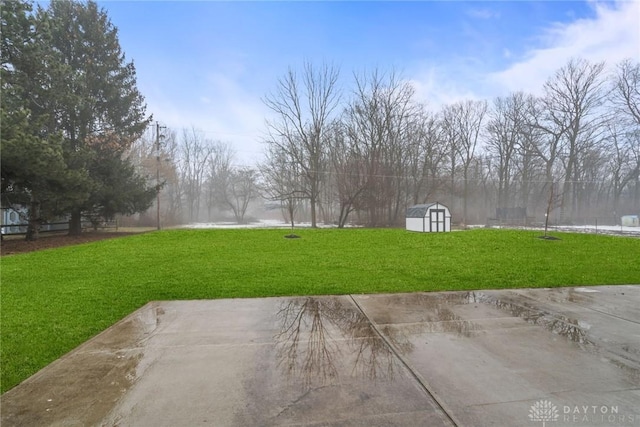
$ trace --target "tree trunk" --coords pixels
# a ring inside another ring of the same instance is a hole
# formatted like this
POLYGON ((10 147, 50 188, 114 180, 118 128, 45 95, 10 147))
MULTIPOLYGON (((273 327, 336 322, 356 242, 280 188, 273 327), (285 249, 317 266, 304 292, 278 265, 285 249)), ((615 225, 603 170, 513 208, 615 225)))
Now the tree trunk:
POLYGON ((640 208, 640 175, 638 175, 635 180, 634 197, 634 207, 636 211, 640 208))
POLYGON ((545 216, 545 220, 544 237, 547 237, 549 218, 554 198, 554 184, 555 183, 551 182, 550 194, 549 197, 546 210, 545 216))
POLYGON ((39 231, 41 223, 40 212, 40 204, 38 201, 32 200, 30 205, 29 212, 29 217, 26 235, 25 240, 29 241, 33 241, 38 240, 39 236, 39 231))
POLYGON ((294 212, 295 208, 292 200, 289 200, 287 203, 288 212, 289 214, 289 219, 291 224, 291 228, 293 231, 294 227, 294 212))
POLYGON ((338 228, 344 228, 348 215, 348 211, 346 207, 342 204, 341 203, 340 210, 338 221, 338 228))
POLYGON ((468 171, 467 167, 465 167, 463 177, 464 177, 463 198, 463 221, 462 221, 465 226, 467 225, 468 209, 468 200, 467 202, 468 194, 468 171))
POLYGON ((311 227, 313 228, 317 228, 316 209, 316 199, 313 195, 310 199, 311 219, 311 227))
MULTIPOLYGON (((311 176, 310 189, 310 197, 309 197, 311 213, 311 224, 312 228, 317 228, 317 213, 319 202, 320 185, 318 176, 315 171, 311 176)), ((311 159, 316 170, 317 171, 320 166, 315 153, 311 159)))
POLYGON ((78 209, 74 209, 71 214, 69 222, 69 230, 68 234, 71 236, 79 236, 82 232, 81 211, 78 209))

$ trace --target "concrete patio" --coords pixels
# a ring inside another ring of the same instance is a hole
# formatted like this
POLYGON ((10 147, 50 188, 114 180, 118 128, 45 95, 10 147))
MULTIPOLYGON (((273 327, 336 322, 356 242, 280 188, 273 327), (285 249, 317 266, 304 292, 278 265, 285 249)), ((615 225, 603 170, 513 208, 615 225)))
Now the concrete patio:
POLYGON ((434 293, 151 302, 1 396, 2 426, 188 426, 329 425, 352 426, 640 426, 640 285, 434 293))

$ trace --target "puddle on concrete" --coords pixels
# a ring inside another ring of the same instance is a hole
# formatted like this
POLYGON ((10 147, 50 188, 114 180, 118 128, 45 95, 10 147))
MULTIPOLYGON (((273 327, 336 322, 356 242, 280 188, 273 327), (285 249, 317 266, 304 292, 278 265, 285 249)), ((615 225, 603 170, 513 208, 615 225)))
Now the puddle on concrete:
MULTIPOLYGON (((399 339, 400 329, 389 325, 402 325, 403 329, 410 333, 434 333, 438 332, 451 333, 457 336, 469 337, 484 330, 479 323, 466 319, 455 312, 456 306, 480 303, 476 292, 456 292, 455 293, 411 294, 385 295, 385 305, 375 304, 375 310, 374 320, 397 347, 404 352, 408 351, 411 346, 399 339)), ((362 300, 368 299, 365 295, 362 300)))
POLYGON ((592 327, 587 322, 581 321, 574 318, 569 318, 556 313, 552 314, 521 299, 514 301, 510 299, 502 299, 482 293, 477 293, 476 297, 478 301, 495 307, 502 311, 504 311, 514 317, 518 317, 530 324, 540 326, 550 331, 555 334, 563 337, 582 346, 592 346, 595 344, 588 337, 588 330, 592 327))
POLYGON ((392 379, 399 366, 398 361, 367 319, 349 300, 337 297, 310 297, 292 299, 283 303, 277 314, 280 332, 275 336, 277 364, 286 376, 299 378, 306 387, 326 385, 340 380, 340 372, 348 371, 353 376, 371 380, 382 379, 392 379), (347 362, 350 366, 341 366, 347 362))
POLYGON ((151 303, 137 311, 132 315, 124 319, 101 333, 86 344, 88 348, 112 349, 116 350, 143 346, 145 341, 160 325, 165 314, 165 309, 155 303, 151 303))
POLYGON ((245 404, 233 416, 236 425, 358 425, 366 418, 376 425, 396 418, 398 425, 416 425, 418 419, 435 426, 451 425, 443 411, 417 384, 415 379, 349 296, 284 298, 273 316, 277 332, 273 337, 274 345, 264 345, 258 350, 256 371, 250 371, 243 381, 243 392, 246 397, 245 404))
MULTIPOLYGON (((557 313, 551 313, 514 294, 514 297, 499 298, 483 291, 473 292, 432 293, 391 295, 385 295, 385 306, 375 303, 371 306, 375 312, 375 321, 379 324, 389 324, 402 325, 406 331, 413 334, 422 333, 451 333, 459 337, 471 337, 483 332, 484 328, 479 321, 470 320, 459 314, 458 306, 481 305, 492 307, 512 317, 517 317, 532 325, 540 326, 551 332, 583 347, 594 346, 593 342, 589 339, 589 331, 591 327, 587 322, 567 317, 557 313), (403 320, 398 323, 398 317, 403 320)), ((392 331, 398 328, 388 328, 384 331, 392 331)))
MULTIPOLYGON (((597 339, 590 337, 590 332, 592 325, 585 321, 565 316, 558 313, 551 313, 536 306, 527 300, 517 297, 513 300, 508 297, 500 299, 490 295, 484 294, 477 296, 479 300, 486 304, 490 304, 503 311, 523 319, 528 323, 542 327, 556 335, 561 336, 574 343, 581 349, 595 355, 603 361, 611 364, 624 372, 626 377, 635 383, 640 383, 640 367, 637 356, 638 352, 636 348, 625 345, 618 347, 609 343, 603 346, 603 342, 608 342, 601 337, 597 339)), ((584 288, 570 288, 564 289, 551 290, 548 295, 548 299, 562 297, 562 302, 582 302, 597 295, 599 291, 591 292, 585 292, 584 288)))
MULTIPOLYGON (((237 411, 237 425, 265 425, 264 419, 271 420, 273 425, 292 424, 324 419, 318 408, 328 408, 347 419, 353 411, 361 411, 363 419, 373 413, 400 415, 424 410, 440 419, 440 411, 415 384, 415 378, 397 356, 412 353, 413 360, 428 359, 433 348, 420 341, 429 333, 443 333, 438 342, 460 351, 472 340, 496 325, 534 325, 591 352, 596 369, 609 362, 637 384, 640 380, 637 348, 634 342, 617 343, 619 353, 613 354, 601 338, 589 336, 597 329, 584 321, 546 309, 548 300, 537 300, 509 291, 485 291, 367 296, 307 297, 227 302, 238 310, 214 311, 218 317, 214 328, 208 317, 191 319, 194 337, 207 340, 201 351, 214 356, 205 357, 206 369, 195 371, 195 376, 218 378, 214 372, 226 369, 220 363, 219 354, 240 363, 225 382, 214 384, 210 391, 224 390, 228 411, 237 411), (238 338, 220 345, 216 333, 221 318, 225 320, 222 337, 238 332, 238 338), (377 328, 370 324, 368 318, 374 318, 377 328)), ((144 381, 138 382, 142 375, 149 375, 154 369, 146 369, 170 351, 152 351, 158 344, 158 327, 165 333, 177 313, 172 303, 150 304, 48 367, 47 376, 35 376, 2 396, 2 425, 92 425, 98 423, 123 401, 122 395, 139 391, 144 381)), ((174 351, 184 355, 201 352, 185 345, 174 351)), ((485 342, 496 343, 503 337, 498 333, 485 342)), ((435 359, 433 372, 440 373, 443 366, 435 359)), ((576 291, 574 297, 599 295, 576 291)), ((534 334, 536 339, 546 340, 543 334, 534 334)), ((573 356, 575 350, 562 345, 573 356)), ((522 328, 526 335, 532 328, 522 328)), ((197 389, 198 398, 203 394, 197 389)))

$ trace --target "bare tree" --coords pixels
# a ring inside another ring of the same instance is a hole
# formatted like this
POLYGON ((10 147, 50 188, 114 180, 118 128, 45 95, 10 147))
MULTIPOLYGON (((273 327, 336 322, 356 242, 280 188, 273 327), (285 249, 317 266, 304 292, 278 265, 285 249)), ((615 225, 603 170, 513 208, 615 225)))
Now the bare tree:
POLYGON ((447 154, 444 148, 441 122, 436 114, 427 111, 424 106, 419 106, 419 109, 412 123, 407 136, 407 143, 405 149, 405 155, 407 159, 407 168, 406 172, 407 182, 407 196, 412 204, 424 203, 433 197, 442 185, 442 172, 447 154))
POLYGON ((628 116, 635 125, 640 125, 640 63, 627 59, 618 64, 616 72, 613 78, 613 94, 612 99, 614 104, 620 112, 628 116))
POLYGON ((486 101, 465 100, 445 107, 443 114, 444 119, 443 122, 452 148, 451 159, 452 164, 451 173, 453 185, 455 170, 455 157, 459 158, 462 170, 463 192, 463 215, 462 222, 466 224, 468 217, 468 203, 469 175, 470 167, 474 159, 475 152, 483 126, 483 122, 488 108, 486 101))
POLYGON ((338 216, 337 221, 339 229, 344 227, 350 214, 357 208, 359 200, 366 188, 367 177, 365 161, 361 152, 361 148, 354 139, 347 137, 346 129, 343 123, 336 120, 331 127, 329 142, 330 179, 334 192, 333 196, 338 202, 338 216))
POLYGON ((316 212, 321 191, 322 177, 326 155, 326 139, 325 134, 331 117, 339 102, 340 96, 337 84, 339 72, 336 67, 325 64, 319 67, 315 67, 307 61, 303 67, 301 78, 291 69, 278 82, 277 91, 263 98, 265 105, 275 113, 275 119, 267 121, 269 136, 266 141, 269 145, 277 146, 280 155, 286 156, 286 163, 299 169, 302 174, 304 185, 303 190, 310 203, 312 228, 317 226, 316 212))
POLYGON ((456 205, 455 203, 457 191, 456 186, 456 180, 458 164, 458 156, 457 156, 459 140, 458 130, 456 125, 455 112, 452 106, 445 106, 441 112, 440 117, 443 139, 443 143, 446 153, 448 180, 449 204, 451 209, 454 209, 456 205))
POLYGON ((591 63, 582 59, 571 59, 566 65, 558 70, 544 85, 544 106, 548 112, 550 121, 555 135, 561 135, 563 141, 565 178, 562 193, 563 197, 562 212, 569 206, 572 217, 575 213, 579 202, 577 195, 578 188, 575 184, 579 181, 581 156, 588 150, 594 148, 602 139, 600 134, 602 121, 602 112, 600 108, 604 97, 602 72, 604 68, 604 63, 591 63))
POLYGON ((258 179, 256 170, 245 167, 233 168, 228 175, 221 176, 218 185, 218 197, 221 203, 232 211, 235 219, 238 224, 243 224, 245 221, 245 216, 250 202, 256 199, 259 195, 258 179))
MULTIPOLYGON (((176 161, 179 157, 177 140, 175 131, 165 129, 162 136, 159 140, 159 147, 155 146, 158 142, 155 133, 155 129, 150 128, 142 137, 135 141, 125 154, 137 168, 140 174, 146 177, 151 183, 158 179, 159 195, 161 210, 161 220, 163 224, 173 224, 180 221, 181 198, 180 193, 180 180, 178 174, 176 161)), ((158 207, 154 205, 150 209, 154 210, 158 207)))
POLYGON ((208 220, 211 221, 213 217, 213 213, 216 208, 226 208, 226 201, 221 198, 221 188, 225 188, 233 173, 233 162, 236 154, 230 144, 218 142, 212 145, 212 152, 207 161, 206 184, 206 199, 208 220))
POLYGON ((556 156, 556 148, 552 145, 545 145, 546 140, 541 137, 543 133, 539 127, 536 106, 536 99, 531 95, 520 92, 516 92, 504 97, 496 98, 489 113, 489 118, 486 129, 487 133, 486 153, 488 157, 488 162, 497 178, 497 204, 499 208, 517 207, 529 208, 530 193, 536 188, 535 181, 544 182, 544 178, 540 176, 542 169, 542 159, 548 160, 549 172, 549 181, 553 175, 552 166, 556 156))
POLYGON ((514 171, 515 165, 513 164, 517 155, 518 143, 525 132, 526 120, 523 116, 526 108, 524 93, 518 92, 505 97, 499 97, 494 100, 493 107, 489 113, 487 148, 488 152, 496 158, 498 179, 498 208, 510 207, 514 199, 511 194, 511 180, 515 175, 514 171))
MULTIPOLYGON (((543 147, 543 141, 546 134, 536 125, 539 112, 536 107, 540 102, 532 95, 526 93, 523 108, 522 117, 524 121, 522 125, 522 132, 517 140, 516 157, 513 164, 518 186, 520 206, 528 208, 533 204, 529 202, 532 195, 537 193, 540 200, 546 199, 546 193, 542 190, 538 191, 539 187, 553 179, 553 165, 555 161, 555 152, 550 152, 548 165, 538 151, 546 152, 543 147)), ((538 206, 538 200, 534 199, 534 206, 538 206)))
POLYGON ((164 223, 169 224, 182 223, 182 183, 180 179, 177 160, 179 157, 179 146, 176 132, 169 129, 165 130, 165 137, 162 142, 161 146, 166 154, 165 161, 165 169, 161 169, 160 174, 161 179, 164 179, 165 184, 161 191, 161 207, 164 212, 163 219, 164 223), (170 159, 167 164, 167 159, 170 159))
MULTIPOLYGON (((543 98, 535 98, 529 105, 529 128, 530 132, 527 141, 529 143, 529 148, 544 164, 544 169, 545 183, 549 184, 558 180, 558 160, 561 155, 563 138, 566 131, 565 126, 559 126, 554 120, 554 118, 549 109, 547 109, 543 98)), ((546 201, 546 189, 542 190, 546 201)))
POLYGON ((553 182, 549 182, 549 195, 546 206, 545 217, 544 233, 544 237, 547 238, 549 223, 550 218, 552 210, 560 204, 561 200, 561 195, 556 193, 555 191, 556 184, 553 182))
POLYGON ((410 84, 402 80, 393 72, 387 75, 376 70, 372 72, 355 78, 356 87, 344 114, 345 131, 351 145, 356 147, 366 170, 366 181, 363 182, 362 207, 368 210, 368 221, 370 225, 389 225, 395 222, 404 203, 402 195, 405 170, 404 145, 407 141, 410 128, 416 114, 416 106, 412 101, 414 90, 410 84))
POLYGON ((613 195, 613 209, 615 213, 620 213, 620 201, 625 188, 638 179, 640 172, 640 133, 636 132, 630 132, 628 128, 618 120, 612 118, 607 124, 606 136, 607 142, 607 156, 608 162, 607 166, 610 176, 611 184, 613 195))
MULTIPOLYGON (((623 161, 623 157, 618 156, 619 148, 627 155, 630 162, 626 176, 614 187, 614 201, 617 208, 621 193, 627 184, 633 183, 633 210, 640 209, 640 174, 638 170, 638 160, 640 149, 639 143, 640 137, 640 63, 627 59, 618 64, 616 72, 613 77, 613 88, 610 98, 615 109, 620 116, 616 115, 618 123, 615 134, 623 138, 616 138, 616 155, 613 159, 617 159, 615 169, 619 171, 620 161, 623 161)), ((622 178, 615 173, 614 180, 622 178)))
POLYGON ((213 143, 205 138, 202 132, 193 128, 190 130, 184 129, 180 143, 180 157, 179 168, 184 197, 183 203, 186 203, 189 221, 197 221, 200 213, 201 198, 203 191, 203 185, 206 172, 206 166, 213 152, 213 143))
POLYGON ((302 180, 302 174, 299 168, 299 164, 294 162, 290 162, 287 154, 279 145, 271 144, 266 147, 265 159, 259 166, 259 170, 262 177, 263 185, 263 192, 268 200, 279 202, 285 213, 285 221, 289 221, 292 228, 294 227, 296 211, 299 209, 302 199, 306 198, 305 184, 302 180))

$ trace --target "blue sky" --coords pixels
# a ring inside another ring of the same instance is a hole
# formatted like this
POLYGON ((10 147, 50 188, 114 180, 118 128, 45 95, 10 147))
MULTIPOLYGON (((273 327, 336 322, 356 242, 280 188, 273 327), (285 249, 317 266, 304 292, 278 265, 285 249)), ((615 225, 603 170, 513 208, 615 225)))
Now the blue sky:
POLYGON ((341 69, 341 85, 349 91, 354 73, 378 68, 384 71, 394 69, 415 85, 417 99, 436 109, 444 104, 467 98, 490 99, 516 90, 539 91, 543 82, 572 56, 580 56, 613 64, 626 57, 640 58, 640 2, 524 1, 453 1, 372 2, 356 1, 306 2, 133 1, 97 1, 104 8, 119 31, 120 43, 129 60, 133 59, 137 70, 138 85, 155 120, 176 130, 194 127, 203 131, 208 138, 233 143, 240 164, 251 164, 261 157, 260 139, 265 129, 264 120, 270 114, 261 101, 290 66, 298 70, 304 61, 333 63, 341 69))

